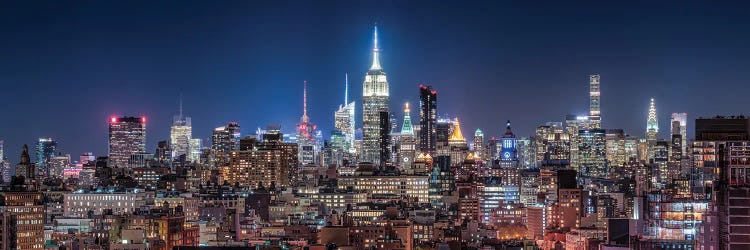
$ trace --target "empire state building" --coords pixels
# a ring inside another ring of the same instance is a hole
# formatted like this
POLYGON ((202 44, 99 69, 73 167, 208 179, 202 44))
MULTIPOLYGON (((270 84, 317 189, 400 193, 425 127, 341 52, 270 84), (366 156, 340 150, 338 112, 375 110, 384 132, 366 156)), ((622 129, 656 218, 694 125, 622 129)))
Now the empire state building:
POLYGON ((382 131, 380 127, 381 112, 389 112, 389 87, 385 73, 382 68, 379 61, 379 55, 377 25, 374 29, 374 43, 372 65, 366 74, 363 86, 363 150, 362 160, 378 164, 381 164, 380 153, 382 140, 381 135, 382 131))

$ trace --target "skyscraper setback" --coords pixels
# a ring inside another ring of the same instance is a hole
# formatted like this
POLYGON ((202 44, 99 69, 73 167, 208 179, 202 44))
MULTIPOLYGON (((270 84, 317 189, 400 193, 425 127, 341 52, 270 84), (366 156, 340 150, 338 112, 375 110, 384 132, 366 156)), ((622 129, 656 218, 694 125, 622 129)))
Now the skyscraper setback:
POLYGON ((362 160, 367 162, 380 163, 381 135, 381 112, 389 113, 389 87, 385 73, 380 65, 379 56, 377 25, 374 29, 374 43, 372 65, 366 74, 363 86, 363 133, 362 160))
POLYGON ((128 163, 128 161, 132 155, 146 152, 146 117, 111 117, 109 123, 109 160, 113 167, 125 167, 128 163))
POLYGON ((437 111, 437 93, 431 86, 419 85, 420 93, 420 115, 419 148, 423 153, 427 153, 434 154, 436 149, 436 133, 437 111))

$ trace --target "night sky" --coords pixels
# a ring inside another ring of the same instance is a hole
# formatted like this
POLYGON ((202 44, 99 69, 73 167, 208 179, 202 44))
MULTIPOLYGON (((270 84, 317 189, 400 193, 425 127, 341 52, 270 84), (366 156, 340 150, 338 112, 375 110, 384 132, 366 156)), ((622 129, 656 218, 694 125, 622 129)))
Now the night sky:
POLYGON ((280 123, 284 132, 292 132, 302 113, 302 81, 309 81, 309 117, 328 136, 333 126, 333 113, 343 101, 345 72, 350 75, 350 99, 357 100, 357 126, 361 126, 361 86, 371 61, 372 27, 376 21, 380 30, 381 62, 390 82, 391 107, 401 119, 403 102, 418 103, 418 84, 432 84, 438 92, 438 112, 460 118, 464 135, 470 136, 479 127, 489 136, 500 135, 508 118, 519 136, 530 136, 535 126, 550 121, 563 121, 565 114, 586 114, 588 107, 588 74, 599 73, 602 80, 602 116, 604 128, 624 128, 628 134, 643 137, 649 97, 656 98, 661 135, 665 137, 671 112, 687 112, 691 121, 687 127, 692 138, 692 120, 698 116, 747 114, 750 71, 750 7, 742 2, 730 3, 681 1, 670 3, 611 4, 604 1, 576 4, 564 2, 527 3, 415 1, 92 1, 2 1, 0 5, 0 138, 5 140, 6 157, 16 164, 22 144, 32 145, 39 136, 58 139, 60 152, 71 154, 75 160, 81 152, 107 153, 107 119, 114 115, 147 115, 147 146, 151 152, 158 141, 168 139, 172 116, 178 112, 179 94, 183 94, 185 114, 192 117, 194 137, 208 138, 213 128, 238 120, 245 135, 271 123, 280 123))

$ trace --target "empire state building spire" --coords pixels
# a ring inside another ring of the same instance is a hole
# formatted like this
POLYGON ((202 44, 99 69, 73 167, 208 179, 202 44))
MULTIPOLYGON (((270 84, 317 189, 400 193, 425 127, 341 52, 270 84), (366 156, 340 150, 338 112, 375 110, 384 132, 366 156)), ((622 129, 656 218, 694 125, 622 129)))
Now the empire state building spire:
POLYGON ((362 114, 363 118, 362 151, 361 161, 376 163, 379 166, 382 158, 381 149, 388 148, 388 145, 383 145, 382 141, 384 137, 380 132, 388 130, 382 127, 381 120, 381 115, 385 114, 387 116, 389 112, 389 86, 385 72, 382 68, 379 61, 379 54, 377 25, 374 30, 374 43, 372 67, 366 72, 363 84, 363 95, 362 104, 363 110, 362 114))
POLYGON ((374 40, 373 55, 373 59, 372 64, 370 70, 382 70, 382 68, 379 61, 379 56, 378 37, 377 26, 375 26, 374 29, 374 40))

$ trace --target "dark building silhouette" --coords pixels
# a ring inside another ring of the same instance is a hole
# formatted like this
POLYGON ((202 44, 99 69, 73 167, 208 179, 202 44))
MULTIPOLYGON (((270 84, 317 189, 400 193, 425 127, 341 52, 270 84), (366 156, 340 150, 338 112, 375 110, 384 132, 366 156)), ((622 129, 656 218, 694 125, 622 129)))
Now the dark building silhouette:
POLYGON ((428 86, 420 85, 420 120, 419 143, 419 150, 425 153, 435 154, 436 147, 436 131, 437 109, 437 92, 431 88, 433 86, 428 86))

